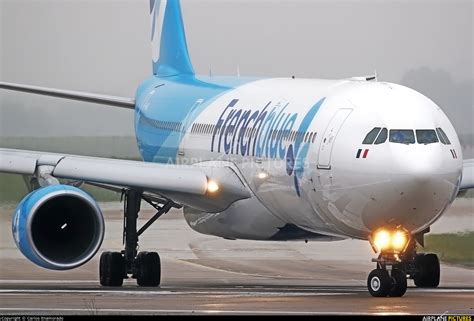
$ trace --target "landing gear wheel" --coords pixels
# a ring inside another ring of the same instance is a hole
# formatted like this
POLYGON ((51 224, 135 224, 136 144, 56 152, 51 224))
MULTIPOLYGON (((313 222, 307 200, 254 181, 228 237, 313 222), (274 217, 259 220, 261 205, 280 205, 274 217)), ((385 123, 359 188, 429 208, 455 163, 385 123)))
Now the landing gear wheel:
POLYGON ((137 270, 136 277, 138 286, 146 286, 155 287, 160 285, 161 275, 161 266, 159 254, 155 252, 141 252, 137 255, 136 262, 136 266, 137 270))
POLYGON ((117 252, 102 252, 100 259, 100 265, 99 269, 100 283, 103 286, 113 286, 117 287, 122 286, 125 273, 125 261, 121 253, 117 252))
POLYGON ((416 255, 415 262, 415 267, 416 271, 413 277, 415 285, 418 287, 427 288, 433 288, 438 287, 440 279, 440 266, 439 261, 437 255, 432 253, 428 254, 421 253, 416 255))
POLYGON ((369 292, 373 297, 385 297, 388 295, 391 288, 391 278, 386 270, 379 269, 375 269, 370 272, 368 277, 367 284, 369 292))
POLYGON ((388 294, 388 296, 393 297, 400 297, 404 295, 407 289, 407 280, 406 273, 403 271, 399 269, 394 268, 391 272, 392 286, 388 294))

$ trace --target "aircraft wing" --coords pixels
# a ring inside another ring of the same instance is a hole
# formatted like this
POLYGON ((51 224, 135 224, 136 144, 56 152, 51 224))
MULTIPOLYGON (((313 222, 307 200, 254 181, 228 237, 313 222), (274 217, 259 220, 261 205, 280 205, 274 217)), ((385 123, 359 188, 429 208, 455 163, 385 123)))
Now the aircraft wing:
POLYGON ((460 190, 461 191, 474 188, 474 159, 468 159, 463 161, 463 172, 460 190))
POLYGON ((4 89, 22 92, 35 94, 67 99, 80 101, 100 104, 124 108, 133 109, 135 108, 135 98, 129 98, 106 95, 97 94, 51 88, 34 86, 12 83, 0 82, 0 89, 4 89))
POLYGON ((51 179, 67 179, 89 183, 101 184, 124 188, 133 188, 172 200, 176 203, 207 212, 219 212, 224 210, 237 200, 249 198, 250 194, 243 180, 231 163, 222 161, 205 162, 194 165, 182 165, 149 163, 138 161, 122 160, 51 153, 11 149, 0 149, 0 172, 10 173, 33 176, 44 181, 51 179), (211 183, 215 189, 217 183, 218 191, 213 191, 210 187, 211 183))

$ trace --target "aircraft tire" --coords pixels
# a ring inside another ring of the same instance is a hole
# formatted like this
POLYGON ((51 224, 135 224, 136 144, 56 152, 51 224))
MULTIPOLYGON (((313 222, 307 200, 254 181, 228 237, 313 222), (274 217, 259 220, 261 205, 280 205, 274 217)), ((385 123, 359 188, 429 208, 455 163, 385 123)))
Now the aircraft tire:
POLYGON ((426 253, 421 253, 416 255, 415 262, 415 267, 417 272, 414 275, 413 279, 416 286, 422 288, 434 288, 438 287, 440 280, 440 265, 439 260, 436 254, 431 253, 425 254, 426 253))
POLYGON ((117 287, 122 286, 123 282, 125 265, 125 261, 121 253, 117 252, 102 252, 100 259, 100 263, 99 272, 100 284, 103 286, 112 286, 117 287))
POLYGON ((157 252, 140 252, 137 256, 136 260, 137 268, 137 274, 136 276, 138 286, 144 286, 155 287, 160 285, 161 277, 161 265, 160 258, 157 252))
POLYGON ((386 297, 389 293, 391 289, 392 283, 391 278, 386 270, 379 269, 375 269, 370 272, 368 277, 367 284, 368 289, 370 294, 374 297, 386 297))
POLYGON ((407 289, 407 280, 406 273, 403 271, 399 269, 394 268, 391 272, 392 286, 388 294, 388 296, 393 297, 400 297, 404 295, 407 289))

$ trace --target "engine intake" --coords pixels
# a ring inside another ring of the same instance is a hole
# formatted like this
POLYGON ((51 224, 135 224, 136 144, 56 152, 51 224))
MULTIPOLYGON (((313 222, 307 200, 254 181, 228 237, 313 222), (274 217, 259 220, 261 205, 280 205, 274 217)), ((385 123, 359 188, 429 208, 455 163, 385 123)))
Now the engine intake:
POLYGON ((103 216, 95 200, 85 192, 75 187, 66 185, 52 185, 34 191, 27 195, 18 205, 14 215, 12 230, 16 244, 22 253, 35 264, 49 269, 62 270, 75 268, 89 261, 96 253, 100 247, 104 236, 104 223, 103 216))

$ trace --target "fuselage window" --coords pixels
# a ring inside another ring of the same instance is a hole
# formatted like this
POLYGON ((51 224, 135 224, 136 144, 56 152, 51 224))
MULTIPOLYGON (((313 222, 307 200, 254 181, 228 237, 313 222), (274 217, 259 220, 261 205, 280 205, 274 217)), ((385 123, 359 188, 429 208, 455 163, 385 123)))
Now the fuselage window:
POLYGON ((315 132, 312 139, 312 143, 314 143, 317 135, 317 133, 315 132))
POLYGON ((388 134, 388 132, 387 128, 383 128, 375 141, 375 144, 381 144, 386 142, 388 134))
POLYGON ((444 131, 440 128, 437 128, 436 130, 442 143, 448 145, 450 145, 451 144, 447 136, 444 131))
POLYGON ((413 130, 390 130, 389 139, 389 141, 393 143, 408 144, 414 144, 415 142, 415 138, 413 130))
POLYGON ((380 127, 375 127, 368 133, 363 141, 363 144, 373 144, 373 143, 375 140, 381 129, 380 127))
POLYGON ((435 130, 416 130, 417 142, 420 144, 428 144, 437 143, 438 141, 438 139, 435 130))

